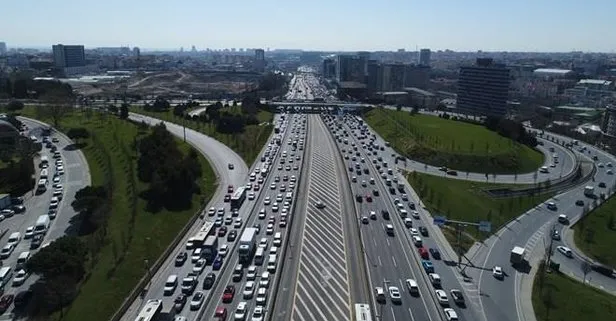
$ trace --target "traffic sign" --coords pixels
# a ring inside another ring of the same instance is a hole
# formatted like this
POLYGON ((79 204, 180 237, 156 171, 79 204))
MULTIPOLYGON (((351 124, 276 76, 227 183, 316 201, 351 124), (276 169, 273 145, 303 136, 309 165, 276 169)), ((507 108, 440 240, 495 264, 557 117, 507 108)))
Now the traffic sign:
POLYGON ((491 222, 489 221, 480 221, 478 227, 479 231, 487 232, 487 233, 491 232, 491 222))
POLYGON ((433 223, 436 225, 441 226, 445 224, 447 220, 447 218, 443 216, 435 216, 433 219, 433 223))

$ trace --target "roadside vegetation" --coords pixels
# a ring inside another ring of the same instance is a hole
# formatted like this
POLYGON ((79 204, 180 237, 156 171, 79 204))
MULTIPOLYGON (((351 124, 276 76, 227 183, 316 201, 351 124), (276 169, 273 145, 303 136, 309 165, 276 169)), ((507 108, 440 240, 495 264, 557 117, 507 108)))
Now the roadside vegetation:
MULTIPOLYGON (((34 185, 34 168, 33 157, 40 148, 40 144, 33 143, 28 137, 18 136, 15 140, 7 139, 0 140, 0 194, 5 193, 10 194, 14 197, 20 196, 30 191, 34 185)), ((11 114, 4 114, 0 119, 9 123, 19 130, 23 124, 11 114)), ((23 104, 13 101, 2 107, 0 111, 14 112, 23 108, 23 104)))
POLYGON ((616 301, 612 295, 572 279, 566 275, 555 271, 548 273, 543 272, 543 264, 541 264, 534 281, 532 293, 532 301, 535 314, 538 321, 548 321, 552 320, 565 321, 592 320, 616 320, 616 301))
MULTIPOLYGON (((121 119, 115 114, 84 109, 80 111, 67 111, 59 121, 57 129, 72 137, 87 159, 93 185, 78 191, 72 205, 79 214, 71 221, 70 234, 79 241, 53 243, 31 259, 46 282, 40 284, 40 294, 35 296, 39 315, 52 314, 52 319, 79 320, 107 321, 146 273, 145 267, 153 264, 192 217, 196 215, 215 191, 215 174, 206 159, 194 151, 189 145, 174 138, 160 125, 153 128, 121 119), (54 270, 52 262, 59 259, 67 261, 54 270), (152 150, 152 144, 158 147, 152 150)), ((42 111, 34 107, 25 107, 22 115, 50 122, 49 109, 42 111)))
POLYGON ((581 219, 575 224, 574 229, 575 232, 574 237, 577 247, 584 251, 586 255, 602 263, 616 268, 616 250, 614 250, 614 244, 616 244, 616 198, 613 197, 599 207, 590 212, 585 213, 581 219))
POLYGON ((451 169, 458 170, 491 174, 512 173, 523 173, 535 171, 543 164, 543 154, 533 148, 537 143, 536 139, 526 133, 521 125, 505 120, 492 120, 483 125, 475 124, 465 121, 450 119, 449 115, 439 117, 379 108, 375 108, 366 112, 363 116, 367 123, 389 142, 396 151, 405 157, 436 166, 445 166, 451 169))
MULTIPOLYGON (((508 197, 494 197, 485 192, 487 190, 505 187, 512 187, 511 185, 477 182, 453 179, 415 172, 411 172, 405 176, 419 196, 426 207, 433 216, 444 216, 449 219, 470 222, 490 221, 493 233, 512 219, 520 215, 540 203, 551 197, 554 193, 543 193, 539 192, 535 195, 508 197)), ((479 231, 474 227, 468 227, 464 230, 461 247, 466 251, 473 245, 474 241, 481 241, 490 235, 479 231)), ((455 226, 445 226, 444 234, 452 246, 457 247, 457 233, 455 233, 455 226)))
POLYGON ((259 101, 255 99, 246 98, 241 102, 241 106, 225 105, 219 102, 203 107, 207 107, 206 111, 197 116, 192 117, 186 112, 189 108, 194 109, 195 105, 190 103, 172 106, 164 98, 160 98, 142 107, 132 107, 131 111, 185 126, 218 140, 232 149, 242 157, 247 164, 252 164, 263 146, 267 141, 273 129, 273 114, 268 110, 267 106, 261 105, 259 101))

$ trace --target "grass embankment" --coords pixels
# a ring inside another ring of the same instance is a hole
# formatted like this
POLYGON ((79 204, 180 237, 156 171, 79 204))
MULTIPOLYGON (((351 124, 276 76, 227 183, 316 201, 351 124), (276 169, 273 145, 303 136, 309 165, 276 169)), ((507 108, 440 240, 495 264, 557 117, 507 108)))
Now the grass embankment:
POLYGON ((545 274, 542 287, 539 272, 535 278, 532 294, 532 302, 536 317, 538 321, 547 321, 551 320, 564 321, 593 320, 616 320, 616 299, 611 295, 598 289, 588 286, 576 281, 561 273, 549 273, 545 274))
MULTIPOLYGON (((249 166, 253 163, 261 149, 267 141, 273 129, 273 113, 265 111, 258 111, 257 118, 261 124, 258 125, 247 125, 243 133, 235 134, 225 134, 216 131, 216 125, 196 120, 188 120, 182 117, 174 116, 172 108, 165 112, 146 111, 141 107, 132 106, 131 111, 137 113, 153 117, 185 126, 209 136, 221 142, 239 154, 249 166)), ((227 111, 231 113, 240 113, 240 106, 234 107, 225 107, 220 111, 227 111)))
POLYGON ((458 121, 443 119, 438 117, 418 114, 413 115, 408 112, 376 108, 364 114, 364 118, 370 126, 378 132, 385 140, 389 141, 394 149, 399 153, 411 159, 435 166, 445 166, 449 168, 464 171, 484 173, 523 173, 535 171, 543 164, 543 154, 533 149, 497 134, 482 126, 458 121))
MULTIPOLYGON (((82 149, 88 162, 93 186, 109 184, 113 185, 111 215, 108 222, 107 236, 98 254, 88 265, 88 273, 77 297, 67 310, 63 320, 70 321, 84 320, 84 315, 90 321, 107 321, 145 273, 144 260, 147 259, 152 263, 158 258, 187 222, 215 191, 215 175, 212 168, 205 158, 200 155, 199 160, 204 173, 198 183, 202 193, 193 197, 192 207, 186 210, 173 212, 163 210, 155 214, 145 211, 146 201, 137 195, 147 188, 147 184, 140 182, 137 177, 137 154, 133 143, 147 133, 149 129, 140 130, 138 126, 110 115, 96 113, 89 117, 79 112, 74 112, 61 120, 61 130, 65 132, 71 128, 86 127, 92 136, 80 142, 85 145, 82 149), (130 222, 134 215, 134 223, 130 222)), ((84 236, 86 244, 93 247, 97 236, 84 236)), ((182 151, 187 152, 190 146, 176 139, 182 151)), ((34 118, 34 111, 28 108, 21 114, 34 118)))
MULTIPOLYGON (((468 222, 491 221, 493 233, 513 218, 518 216, 552 196, 553 192, 532 196, 495 198, 486 193, 485 190, 508 186, 503 184, 484 183, 453 179, 414 172, 407 175, 407 179, 433 216, 444 216, 449 219, 468 222)), ((479 231, 474 227, 468 227, 464 230, 466 234, 462 241, 462 247, 467 251, 475 240, 484 240, 489 235, 479 231)), ((444 233, 452 245, 457 245, 457 236, 451 226, 444 229, 444 233)))
POLYGON ((574 230, 575 242, 578 247, 585 252, 588 256, 612 267, 616 267, 616 251, 613 246, 616 242, 616 198, 613 197, 596 209, 589 213, 575 225, 574 230))

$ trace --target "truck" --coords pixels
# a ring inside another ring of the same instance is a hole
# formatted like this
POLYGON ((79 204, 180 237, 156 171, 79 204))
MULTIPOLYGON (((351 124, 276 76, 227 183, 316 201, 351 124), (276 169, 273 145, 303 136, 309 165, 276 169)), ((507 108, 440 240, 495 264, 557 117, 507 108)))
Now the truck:
POLYGON ((218 246, 218 237, 214 235, 209 235, 206 239, 202 246, 203 256, 206 260, 208 263, 213 261, 215 258, 217 254, 218 246))
POLYGON ((594 197, 594 187, 592 186, 585 186, 584 191, 584 195, 588 197, 594 197))
POLYGON ((249 263, 252 259, 253 253, 254 255, 255 245, 256 241, 257 229, 253 227, 250 227, 245 229, 241 236, 238 249, 238 254, 240 263, 249 263))
POLYGON ((49 215, 45 214, 46 215, 40 215, 37 220, 34 229, 34 233, 35 235, 42 234, 46 234, 49 228, 50 224, 50 219, 49 215))
POLYGON ((0 210, 8 207, 12 204, 11 197, 9 194, 0 194, 0 210))
POLYGON ((515 246, 512 250, 510 256, 510 261, 512 265, 518 265, 523 263, 525 259, 525 250, 523 247, 515 246))

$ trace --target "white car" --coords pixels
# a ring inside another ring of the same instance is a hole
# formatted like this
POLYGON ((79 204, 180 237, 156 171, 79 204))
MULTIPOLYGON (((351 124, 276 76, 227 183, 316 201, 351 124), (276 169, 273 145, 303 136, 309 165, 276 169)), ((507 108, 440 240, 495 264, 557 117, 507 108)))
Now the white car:
POLYGON ((499 266, 494 266, 492 270, 493 274, 494 277, 498 279, 502 279, 504 275, 502 268, 499 266))
POLYGON ((412 217, 416 219, 420 219, 419 212, 417 211, 413 211, 412 213, 412 217))
POLYGON ((270 185, 270 189, 273 190, 277 189, 276 188, 276 184, 274 183, 273 183, 270 185))
POLYGON ((247 281, 244 287, 243 294, 243 298, 246 299, 250 299, 253 297, 255 289, 255 282, 253 281, 247 281))
POLYGON ((9 257, 13 251, 14 249, 14 245, 12 244, 6 244, 8 245, 4 246, 0 252, 0 257, 1 259, 5 259, 9 257))
POLYGON ((193 267, 193 272, 195 272, 199 274, 202 272, 206 265, 206 260, 203 258, 200 259, 199 258, 193 267))
POLYGON ((24 234, 24 239, 29 239, 33 237, 34 233, 34 226, 28 226, 24 234))
POLYGON ((258 219, 265 219, 266 215, 266 212, 264 208, 263 208, 259 211, 258 215, 258 219))
POLYGON ((269 235, 273 234, 274 230, 274 224, 271 224, 271 223, 267 225, 266 230, 266 234, 269 235))
POLYGON ((233 227, 237 229, 241 228, 242 224, 242 218, 237 217, 234 221, 233 227))
POLYGON ((440 304, 444 306, 448 306, 449 304, 448 298, 446 293, 444 290, 438 289, 434 291, 440 304))
POLYGON ((270 283, 270 272, 266 272, 268 271, 262 273, 259 283, 259 286, 263 288, 268 288, 270 283))
POLYGON ((264 204, 266 205, 270 205, 271 201, 271 199, 268 195, 264 200, 264 204))
POLYGON ((210 207, 208 210, 208 216, 214 216, 216 213, 216 209, 214 207, 210 207))
POLYGON ((251 321, 263 321, 264 317, 264 310, 263 306, 256 306, 253 311, 252 318, 251 316, 251 321))
POLYGON ((224 244, 220 246, 218 253, 221 257, 226 257, 226 256, 228 252, 228 245, 226 244, 224 244))
POLYGON ((234 319, 239 321, 240 320, 245 320, 247 312, 247 303, 245 302, 240 302, 236 308, 234 315, 234 319))
POLYGON ((410 232, 411 236, 419 236, 419 231, 415 228, 410 228, 410 232))
POLYGON ((18 286, 22 285, 29 276, 29 272, 28 274, 24 269, 19 269, 21 270, 17 271, 13 280, 13 286, 18 286))
POLYGON ((257 267, 253 265, 248 267, 246 277, 248 281, 253 281, 256 279, 257 273, 257 267))
POLYGON ((392 302, 399 302, 401 301, 401 297, 400 292, 398 288, 394 286, 390 286, 388 289, 389 295, 392 302))
POLYGON ((267 248, 268 243, 268 239, 266 238, 261 238, 261 239, 258 245, 259 248, 267 248))
POLYGON ((264 306, 265 306, 266 302, 267 294, 267 289, 263 287, 259 287, 259 288, 257 291, 256 301, 257 305, 264 306))
POLYGON ((557 249, 559 252, 567 257, 572 258, 572 251, 568 247, 562 246, 557 246, 557 249))
POLYGON ((457 313, 456 313, 454 309, 450 308, 446 308, 443 310, 446 316, 446 319, 449 321, 457 321, 458 319, 457 313))
POLYGON ((248 200, 254 200, 255 198, 255 193, 253 192, 249 192, 248 195, 248 200))
POLYGON ((317 201, 315 204, 315 206, 319 209, 321 209, 325 207, 325 204, 320 201, 317 201))

